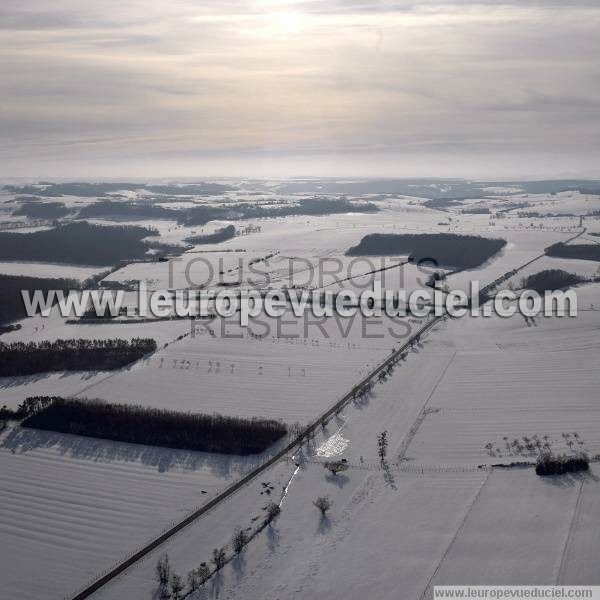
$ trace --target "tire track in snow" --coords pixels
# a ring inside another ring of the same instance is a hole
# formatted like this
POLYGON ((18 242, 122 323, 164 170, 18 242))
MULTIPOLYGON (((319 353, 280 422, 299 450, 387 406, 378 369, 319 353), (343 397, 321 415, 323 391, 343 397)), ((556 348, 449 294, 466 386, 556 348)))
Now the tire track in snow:
POLYGON ((440 560, 429 579, 422 593, 419 598, 419 600, 425 600, 427 594, 434 580, 438 574, 446 558, 465 526, 468 517, 480 496, 485 485, 488 481, 494 470, 490 469, 466 511, 454 535, 450 541, 440 560))
POLYGON ((584 486, 586 480, 582 479, 578 492, 571 520, 563 548, 561 554, 561 559, 556 578, 555 585, 559 585, 563 579, 565 570, 567 565, 569 552, 572 544, 573 533, 576 527, 579 517, 584 486))
POLYGON ((458 352, 455 350, 432 389, 425 402, 415 421, 411 427, 407 435, 401 443, 396 462, 398 463, 404 460, 407 451, 409 446, 426 417, 430 412, 428 408, 429 401, 433 397, 450 366, 454 360, 458 352))

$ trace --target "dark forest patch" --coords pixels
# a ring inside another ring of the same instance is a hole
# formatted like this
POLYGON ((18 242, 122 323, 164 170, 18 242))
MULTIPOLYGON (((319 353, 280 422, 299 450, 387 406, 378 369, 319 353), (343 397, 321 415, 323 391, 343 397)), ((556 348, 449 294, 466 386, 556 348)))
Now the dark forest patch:
POLYGON ((50 290, 61 290, 66 294, 71 290, 77 289, 80 284, 77 280, 65 279, 39 278, 23 276, 5 275, 0 275, 0 324, 4 324, 23 319, 28 316, 25 307, 22 296, 22 290, 28 290, 31 298, 35 290, 39 290, 45 294, 50 290))
POLYGON ((600 244, 585 244, 569 245, 562 243, 558 243, 548 247, 545 251, 546 255, 553 257, 571 259, 575 259, 596 261, 600 261, 600 244))
MULTIPOLYGON (((74 222, 48 230, 29 233, 0 232, 0 260, 51 262, 81 265, 100 266, 114 265, 125 260, 143 259, 149 249, 158 245, 142 241, 145 237, 158 235, 157 231, 135 226, 101 226, 83 222, 74 222)), ((164 246, 165 251, 173 248, 164 246)))
POLYGON ((13 216, 24 216, 29 218, 44 219, 51 219, 63 217, 71 212, 63 202, 45 202, 29 201, 24 203, 13 212, 13 216))
POLYGON ((345 252, 349 256, 393 256, 407 254, 409 262, 422 263, 428 262, 440 266, 457 269, 472 269, 480 266, 502 249, 506 245, 506 241, 502 239, 494 239, 475 236, 440 233, 438 234, 370 234, 362 238, 359 244, 345 252))
POLYGON ((586 279, 577 275, 558 269, 549 269, 533 274, 522 280, 521 287, 525 289, 530 289, 542 294, 546 291, 550 291, 561 290, 587 281, 586 279))
POLYGON ((290 216, 316 216, 334 214, 342 214, 351 212, 372 213, 380 210, 372 203, 354 203, 344 198, 334 199, 318 197, 304 198, 295 204, 289 204, 273 208, 269 208, 256 204, 241 203, 227 207, 212 207, 204 206, 194 207, 185 211, 181 221, 188 226, 203 225, 212 220, 240 220, 266 218, 278 218, 290 216))
POLYGON ((156 350, 156 341, 150 338, 137 338, 126 340, 118 339, 74 339, 53 341, 0 343, 0 376, 19 376, 58 371, 101 371, 118 369, 138 360, 147 354, 156 350))
POLYGON ((201 205, 182 209, 176 209, 160 206, 145 202, 123 202, 108 200, 103 200, 91 205, 82 208, 79 213, 79 218, 102 218, 113 217, 125 219, 150 219, 173 220, 188 226, 200 226, 214 220, 241 220, 282 217, 298 215, 309 215, 313 216, 354 212, 372 213, 380 210, 372 203, 355 203, 344 198, 336 199, 315 197, 304 198, 297 203, 279 204, 275 207, 264 204, 242 203, 237 203, 220 206, 201 205))
POLYGON ((37 404, 43 407, 24 420, 22 426, 115 441, 189 450, 241 455, 257 454, 265 450, 287 433, 286 425, 277 421, 254 418, 250 419, 227 416, 186 413, 139 406, 111 404, 98 400, 86 400, 42 397, 37 404))
POLYGON ((143 202, 123 202, 108 200, 103 200, 84 207, 79 211, 78 218, 100 218, 113 217, 118 219, 139 220, 153 219, 168 220, 178 220, 181 216, 181 211, 175 209, 171 209, 143 202))

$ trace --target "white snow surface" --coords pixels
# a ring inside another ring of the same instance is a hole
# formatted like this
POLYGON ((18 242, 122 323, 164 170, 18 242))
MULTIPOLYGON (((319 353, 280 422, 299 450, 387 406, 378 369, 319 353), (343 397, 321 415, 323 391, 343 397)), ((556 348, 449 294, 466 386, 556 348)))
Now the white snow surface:
MULTIPOLYGON (((430 599, 434 584, 600 583, 595 557, 600 546, 597 518, 600 502, 597 462, 589 475, 541 479, 528 466, 505 468, 494 465, 533 461, 535 452, 514 449, 513 440, 547 440, 557 452, 584 449, 592 456, 600 452, 599 366, 600 284, 577 286, 580 311, 578 318, 465 318, 440 322, 367 397, 351 402, 291 458, 279 462, 96 593, 96 599, 150 600, 158 597, 153 569, 159 556, 167 551, 175 570, 182 575, 210 558, 213 548, 229 544, 235 527, 256 527, 269 500, 282 501, 282 514, 189 600, 320 598, 430 599), (389 437, 388 468, 380 467, 375 436, 386 429, 389 437), (333 477, 320 463, 332 458, 346 459, 349 469, 333 477), (334 503, 326 518, 321 518, 312 501, 327 494, 334 503)), ((12 599, 67 597, 239 477, 264 457, 244 459, 145 447, 21 429, 10 424, 0 437, 0 520, 3 594, 12 599)), ((140 324, 70 325, 53 310, 51 317, 25 319, 21 330, 2 335, 2 341, 92 337, 155 337, 160 349, 146 360, 112 373, 59 373, 0 380, 1 403, 13 407, 28 396, 46 394, 72 395, 190 411, 276 418, 288 423, 312 421, 390 353, 418 323, 409 319, 372 326, 358 318, 344 335, 348 323, 330 320, 321 327, 299 321, 278 326, 266 318, 245 331, 231 319, 198 323, 193 336, 186 320, 140 324)), ((508 246, 479 269, 450 275, 447 285, 467 289, 471 278, 486 283, 542 254, 545 247, 575 235, 581 214, 598 209, 598 198, 574 193, 512 196, 476 202, 497 211, 508 202, 527 202, 528 208, 511 210, 503 219, 428 209, 416 198, 387 199, 380 213, 260 220, 261 231, 210 247, 201 246, 167 263, 132 263, 109 275, 108 281, 149 280, 152 288, 195 287, 208 275, 243 287, 253 281, 249 262, 273 254, 272 259, 254 264, 268 287, 300 286, 361 289, 383 276, 343 255, 367 233, 455 232, 505 238, 508 246), (326 272, 321 279, 306 279, 324 257, 340 261, 341 273, 326 272), (519 210, 566 215, 540 218, 519 216, 519 210), (299 268, 290 279, 288 261, 296 259, 299 268), (197 270, 191 283, 185 278, 187 268, 197 270)), ((598 271, 596 262, 543 258, 518 273, 511 282, 517 287, 522 277, 547 268, 560 268, 590 277, 598 271)), ((383 272, 392 287, 421 288, 428 275, 411 265, 383 272)), ((163 241, 179 242, 192 232, 171 223, 148 223, 159 228, 163 241)), ((585 218, 589 232, 600 230, 597 219, 585 218)), ((384 267, 402 261, 404 257, 386 257, 384 267)))

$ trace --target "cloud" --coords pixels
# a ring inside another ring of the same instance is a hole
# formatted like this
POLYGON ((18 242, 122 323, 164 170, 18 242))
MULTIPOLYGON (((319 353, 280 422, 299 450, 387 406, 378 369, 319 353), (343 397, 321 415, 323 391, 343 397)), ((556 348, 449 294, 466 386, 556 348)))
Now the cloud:
POLYGON ((390 2, 305 0, 300 2, 187 0, 160 2, 102 0, 92 3, 68 0, 20 2, 5 0, 0 7, 0 78, 4 88, 0 101, 0 130, 6 142, 0 152, 5 175, 35 175, 43 169, 82 171, 110 176, 115 169, 133 168, 165 173, 207 167, 222 172, 273 167, 274 172, 309 165, 342 169, 347 165, 387 165, 392 176, 398 160, 412 170, 422 163, 484 165, 485 158, 505 169, 521 167, 524 161, 550 175, 558 164, 574 169, 598 159, 600 77, 598 32, 600 9, 592 2, 527 1, 390 2))

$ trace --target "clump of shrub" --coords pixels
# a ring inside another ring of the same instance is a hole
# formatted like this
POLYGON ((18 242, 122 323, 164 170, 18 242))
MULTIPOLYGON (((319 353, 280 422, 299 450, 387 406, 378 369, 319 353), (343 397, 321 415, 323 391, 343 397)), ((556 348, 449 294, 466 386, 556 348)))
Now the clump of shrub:
POLYGON ((232 541, 232 546, 236 554, 240 554, 245 546, 250 541, 250 537, 247 531, 241 527, 237 527, 233 534, 232 541))
POLYGON ((265 523, 269 524, 280 514, 281 510, 280 506, 273 502, 269 502, 264 509, 266 513, 265 523))
POLYGON ((328 461, 323 463, 324 468, 330 471, 333 476, 337 475, 337 473, 342 472, 348 469, 349 467, 347 463, 342 461, 328 461))
POLYGON ((571 456, 561 455, 554 455, 551 453, 542 453, 539 457, 536 463, 536 474, 540 476, 557 475, 575 472, 585 471, 589 470, 589 459, 587 455, 583 453, 571 456))
POLYGON ((430 287, 435 288, 437 282, 441 282, 446 280, 447 276, 445 272, 441 271, 436 271, 430 275, 426 283, 427 286, 430 287))

